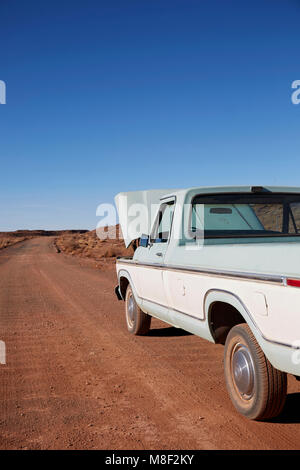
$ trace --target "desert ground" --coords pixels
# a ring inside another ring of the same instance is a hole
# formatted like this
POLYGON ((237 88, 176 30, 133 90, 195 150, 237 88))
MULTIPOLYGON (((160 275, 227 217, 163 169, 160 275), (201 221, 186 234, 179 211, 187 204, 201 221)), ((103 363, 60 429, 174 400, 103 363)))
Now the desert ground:
POLYGON ((127 332, 124 317, 124 304, 116 299, 114 292, 116 281, 114 258, 123 249, 122 244, 96 244, 93 233, 30 237, 0 251, 0 340, 6 341, 7 363, 0 365, 1 392, 0 397, 0 449, 299 449, 300 437, 300 382, 289 376, 289 395, 282 415, 271 422, 253 422, 237 414, 228 398, 223 377, 223 348, 153 319, 150 335, 143 337, 134 337, 127 332))

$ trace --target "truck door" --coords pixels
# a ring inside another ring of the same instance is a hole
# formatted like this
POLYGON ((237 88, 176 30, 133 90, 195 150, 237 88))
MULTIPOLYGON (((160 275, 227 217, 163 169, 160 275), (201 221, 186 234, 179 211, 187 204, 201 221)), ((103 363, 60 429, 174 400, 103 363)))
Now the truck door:
POLYGON ((150 237, 150 242, 148 247, 139 252, 139 262, 144 263, 139 268, 139 276, 140 296, 145 299, 159 304, 163 306, 167 306, 167 299, 165 293, 163 282, 163 269, 164 260, 170 237, 175 204, 175 200, 170 198, 162 203, 159 209, 150 237))

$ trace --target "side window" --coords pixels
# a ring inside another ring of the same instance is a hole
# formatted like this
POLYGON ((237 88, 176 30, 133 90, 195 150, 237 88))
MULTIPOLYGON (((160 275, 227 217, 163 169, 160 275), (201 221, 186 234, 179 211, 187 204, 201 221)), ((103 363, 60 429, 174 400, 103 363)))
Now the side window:
POLYGON ((153 232, 151 236, 151 243, 163 243, 168 241, 170 236, 171 230, 174 211, 174 201, 162 204, 159 210, 159 212, 155 223, 153 232))

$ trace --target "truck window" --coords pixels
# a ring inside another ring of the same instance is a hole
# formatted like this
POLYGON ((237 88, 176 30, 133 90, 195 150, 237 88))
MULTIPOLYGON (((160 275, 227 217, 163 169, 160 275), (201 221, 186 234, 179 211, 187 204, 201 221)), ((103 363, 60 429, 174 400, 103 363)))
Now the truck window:
POLYGON ((196 196, 192 202, 191 223, 191 232, 197 235, 197 232, 204 234, 204 238, 219 238, 286 237, 296 236, 300 235, 300 195, 275 194, 273 193, 268 195, 246 194, 233 195, 225 194, 210 196, 196 196))
POLYGON ((174 210, 174 201, 170 202, 161 204, 154 226, 154 229, 151 236, 151 243, 164 243, 168 241, 170 236, 173 218, 174 210))

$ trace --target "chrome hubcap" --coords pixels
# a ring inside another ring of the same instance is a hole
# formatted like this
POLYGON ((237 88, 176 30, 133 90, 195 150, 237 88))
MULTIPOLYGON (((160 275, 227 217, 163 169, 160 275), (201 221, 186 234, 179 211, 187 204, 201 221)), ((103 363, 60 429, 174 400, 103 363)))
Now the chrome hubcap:
POLYGON ((130 327, 132 327, 134 323, 135 317, 135 307, 136 309, 135 301, 132 295, 131 294, 128 300, 127 313, 127 320, 130 327))
POLYGON ((248 400, 253 396, 254 390, 254 380, 255 374, 254 367, 250 351, 245 345, 241 344, 237 344, 233 352, 232 357, 232 373, 235 385, 242 398, 248 400))

